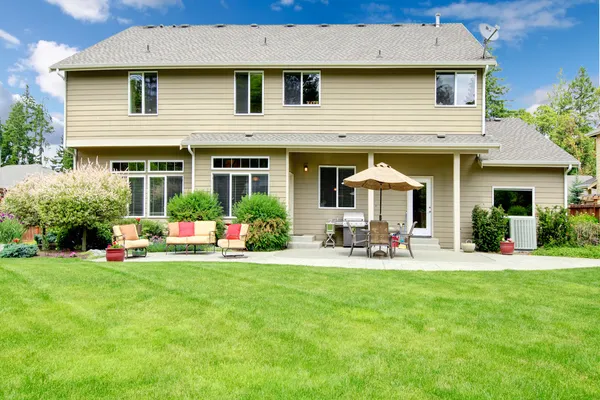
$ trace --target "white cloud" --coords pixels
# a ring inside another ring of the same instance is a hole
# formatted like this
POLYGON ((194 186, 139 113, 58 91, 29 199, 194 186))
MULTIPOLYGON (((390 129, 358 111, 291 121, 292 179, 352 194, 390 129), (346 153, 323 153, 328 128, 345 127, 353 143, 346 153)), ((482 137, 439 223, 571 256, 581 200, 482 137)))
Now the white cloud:
POLYGON ((475 22, 479 23, 483 22, 500 25, 500 40, 519 41, 533 31, 540 28, 551 28, 558 29, 571 27, 578 22, 567 14, 568 9, 580 4, 589 2, 593 0, 528 0, 502 1, 493 3, 462 0, 445 6, 426 9, 413 9, 408 11, 414 14, 431 16, 438 11, 442 14, 442 18, 446 17, 475 22))
POLYGON ((371 23, 377 23, 392 22, 396 19, 389 5, 378 3, 372 2, 365 4, 361 4, 361 9, 366 15, 364 22, 371 23))
POLYGON ((4 40, 6 43, 5 42, 6 47, 10 48, 19 46, 20 44, 20 40, 16 37, 1 29, 0 30, 0 39, 4 40))
POLYGON ((153 8, 158 9, 176 5, 181 6, 183 2, 180 0, 119 0, 124 5, 140 9, 149 8, 153 8))
POLYGON ((63 13, 67 14, 78 20, 90 22, 103 22, 107 20, 110 14, 109 11, 109 0, 45 0, 50 4, 55 5, 60 7, 63 13))
POLYGON ((546 85, 538 88, 529 95, 524 98, 523 102, 526 104, 530 104, 531 105, 525 109, 531 113, 535 112, 541 105, 545 105, 549 103, 549 99, 548 97, 549 93, 551 93, 553 89, 553 85, 546 85))
POLYGON ((15 74, 11 74, 8 78, 7 81, 8 85, 12 87, 17 87, 21 89, 24 89, 26 85, 26 80, 22 78, 22 77, 15 74))
POLYGON ((42 40, 29 45, 29 56, 26 60, 22 60, 29 68, 37 73, 36 82, 39 86, 42 92, 47 93, 54 97, 58 98, 59 100, 64 101, 64 81, 56 72, 50 72, 48 68, 53 64, 70 56, 76 53, 77 49, 64 44, 42 40))
POLYGON ((10 111, 10 107, 16 100, 13 94, 11 94, 3 85, 0 81, 0 121, 5 121, 10 111))
POLYGON ((294 11, 300 11, 302 10, 302 6, 297 4, 297 5, 294 6, 294 11))
POLYGON ((298 4, 301 1, 312 3, 319 3, 325 5, 329 5, 329 0, 297 0, 299 1, 293 0, 278 0, 270 6, 273 11, 281 11, 285 8, 291 8, 295 11, 300 11, 303 9, 302 5, 298 4))
POLYGON ((52 145, 62 145, 63 141, 64 129, 64 115, 61 113, 51 113, 52 123, 53 129, 54 127, 54 132, 46 137, 47 141, 52 145))
POLYGON ((133 21, 130 19, 121 17, 117 17, 116 19, 119 24, 124 25, 131 25, 133 21))

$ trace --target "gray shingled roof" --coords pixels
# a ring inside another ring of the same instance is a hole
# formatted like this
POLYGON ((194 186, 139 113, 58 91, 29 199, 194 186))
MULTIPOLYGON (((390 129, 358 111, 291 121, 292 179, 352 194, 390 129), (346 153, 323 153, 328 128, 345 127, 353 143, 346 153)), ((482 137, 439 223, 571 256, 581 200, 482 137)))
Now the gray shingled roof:
POLYGON ((535 127, 526 123, 520 119, 515 118, 511 118, 498 121, 486 121, 486 136, 501 144, 500 150, 492 150, 487 154, 481 155, 482 165, 496 165, 507 164, 520 165, 524 164, 537 165, 567 165, 571 164, 575 166, 581 164, 576 159, 557 145, 536 130, 535 127))
POLYGON ((46 175, 56 173, 51 169, 38 164, 30 164, 28 165, 9 165, 0 167, 0 188, 10 188, 22 181, 28 176, 32 175, 41 174, 46 175))
POLYGON ((226 25, 222 27, 202 25, 146 28, 141 26, 131 27, 54 65, 50 68, 71 69, 132 67, 209 66, 297 66, 424 65, 475 65, 496 64, 495 59, 482 59, 483 47, 463 24, 443 24, 439 27, 429 24, 404 24, 400 26, 376 24, 362 27, 354 25, 297 25, 290 27, 283 25, 262 25, 255 27, 247 25, 226 25))
POLYGON ((239 132, 195 132, 182 141, 182 145, 216 146, 275 147, 315 147, 338 148, 372 148, 381 149, 404 148, 441 148, 474 149, 486 150, 492 148, 498 148, 499 144, 490 138, 485 136, 473 134, 449 134, 442 138, 434 134, 362 134, 350 133, 346 134, 328 133, 267 133, 255 132, 251 133, 239 132))

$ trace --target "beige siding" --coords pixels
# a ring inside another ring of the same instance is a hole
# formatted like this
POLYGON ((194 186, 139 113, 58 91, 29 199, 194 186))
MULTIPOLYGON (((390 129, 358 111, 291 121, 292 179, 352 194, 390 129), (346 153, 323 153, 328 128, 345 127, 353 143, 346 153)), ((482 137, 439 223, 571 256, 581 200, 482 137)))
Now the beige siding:
POLYGON ((461 240, 470 239, 472 234, 471 213, 474 206, 479 205, 486 207, 492 206, 493 199, 492 194, 492 188, 496 186, 513 187, 535 187, 535 206, 552 207, 558 205, 564 205, 564 168, 504 168, 488 167, 482 169, 473 156, 463 156, 461 164, 461 200, 462 204, 461 211, 461 240))
MULTIPOLYGON (((355 166, 357 171, 367 168, 367 154, 362 154, 292 153, 290 157, 290 168, 294 176, 294 234, 306 234, 316 235, 318 240, 324 240, 325 223, 329 220, 335 218, 341 218, 346 210, 340 209, 319 209, 319 195, 318 186, 319 166, 355 166), (304 164, 308 164, 308 172, 304 172, 304 164)), ((356 189, 356 209, 351 211, 363 212, 367 219, 367 190, 356 189)))
POLYGON ((269 194, 276 196, 285 204, 286 200, 286 151, 281 149, 267 149, 263 150, 251 149, 228 149, 196 149, 196 173, 195 178, 196 182, 195 189, 210 191, 212 190, 212 172, 237 172, 244 173, 252 171, 228 170, 222 169, 216 170, 212 170, 211 157, 244 156, 268 156, 270 161, 269 171, 260 171, 260 173, 269 173, 269 194))
POLYGON ((85 140, 102 140, 108 144, 112 140, 139 140, 143 141, 180 140, 194 131, 355 132, 392 133, 481 133, 482 70, 478 74, 478 98, 476 107, 435 107, 435 71, 431 69, 351 70, 323 69, 322 74, 321 107, 283 107, 282 70, 265 70, 264 116, 234 116, 234 87, 233 70, 168 70, 159 72, 158 116, 128 116, 128 71, 72 72, 68 73, 67 96, 67 143, 78 147, 85 144, 85 140))

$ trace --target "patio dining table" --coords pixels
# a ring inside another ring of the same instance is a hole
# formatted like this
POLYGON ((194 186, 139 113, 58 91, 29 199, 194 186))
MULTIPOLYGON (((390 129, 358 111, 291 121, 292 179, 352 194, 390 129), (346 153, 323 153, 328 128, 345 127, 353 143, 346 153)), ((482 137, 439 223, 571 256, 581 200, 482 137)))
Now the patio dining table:
MULTIPOLYGON (((379 246, 379 250, 373 254, 385 254, 392 259, 395 255, 395 249, 393 239, 396 236, 401 236, 406 234, 406 225, 402 223, 397 223, 396 227, 392 226, 388 226, 388 250, 387 254, 381 250, 381 246, 386 246, 383 244, 374 246, 379 246)), ((370 234, 370 229, 358 229, 362 232, 369 236, 370 234)), ((400 245, 400 238, 397 244, 400 245)))

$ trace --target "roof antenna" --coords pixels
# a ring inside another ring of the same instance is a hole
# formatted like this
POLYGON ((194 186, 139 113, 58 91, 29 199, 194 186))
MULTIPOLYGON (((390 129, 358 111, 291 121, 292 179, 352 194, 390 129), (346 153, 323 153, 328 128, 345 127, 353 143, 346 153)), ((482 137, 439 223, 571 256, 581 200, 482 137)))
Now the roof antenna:
POLYGON ((382 52, 380 49, 377 57, 378 58, 382 58, 382 52))
POLYGON ((264 40, 264 45, 267 46, 267 37, 265 37, 264 40))
POLYGON ((479 30, 484 39, 483 43, 484 43, 483 59, 487 58, 486 57, 486 53, 489 42, 492 42, 498 40, 499 36, 498 30, 501 28, 497 25, 493 27, 487 24, 479 24, 479 30))
POLYGON ((435 44, 435 46, 439 46, 439 39, 440 38, 436 37, 435 44))
POLYGON ((150 48, 149 44, 147 44, 147 48, 146 52, 149 53, 150 52, 150 48))

